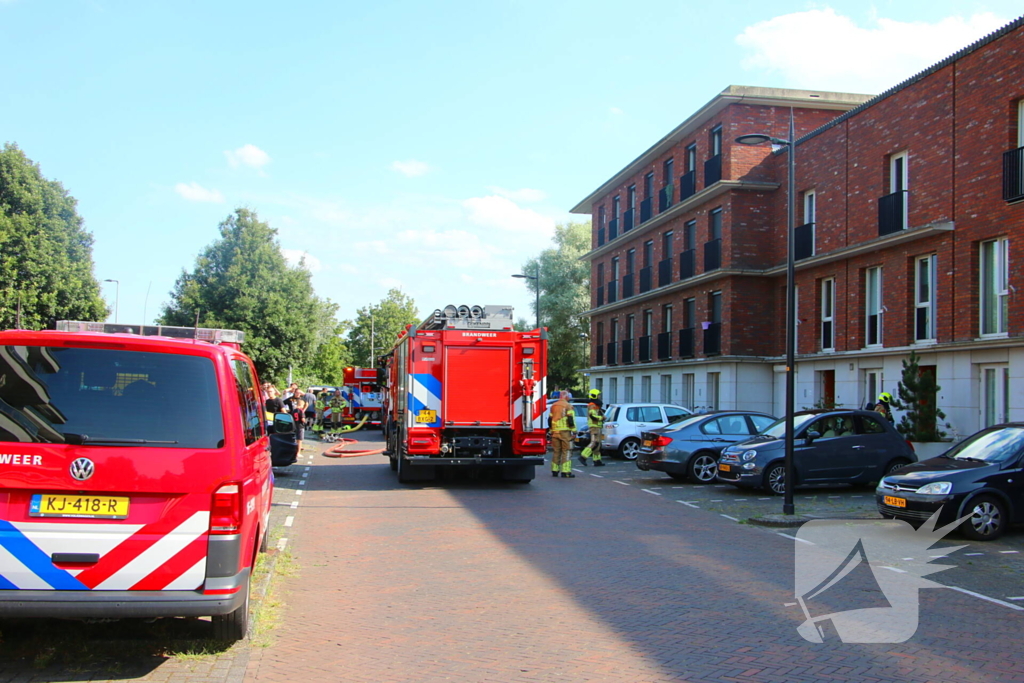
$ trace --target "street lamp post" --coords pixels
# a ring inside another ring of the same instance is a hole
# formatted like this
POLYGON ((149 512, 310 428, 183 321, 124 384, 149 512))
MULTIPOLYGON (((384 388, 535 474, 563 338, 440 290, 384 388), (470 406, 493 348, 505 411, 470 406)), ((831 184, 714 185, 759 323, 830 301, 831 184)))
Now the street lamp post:
POLYGON ((513 274, 512 277, 526 279, 535 281, 536 302, 535 306, 536 320, 536 326, 538 330, 541 329, 540 318, 539 296, 540 292, 539 283, 539 262, 536 264, 535 275, 517 274, 513 274))
POLYGON ((788 139, 781 139, 765 134, 750 134, 737 137, 735 142, 746 145, 758 145, 766 142, 787 147, 787 194, 787 233, 786 338, 785 419, 784 465, 785 473, 783 514, 793 515, 795 511, 793 494, 794 478, 793 456, 794 451, 795 371, 796 330, 795 311, 796 307, 795 268, 795 132, 793 112, 791 107, 790 114, 788 139))
POLYGON ((118 323, 118 316, 119 294, 119 280, 113 279, 105 279, 104 282, 111 282, 115 283, 116 287, 115 292, 115 324, 118 323))

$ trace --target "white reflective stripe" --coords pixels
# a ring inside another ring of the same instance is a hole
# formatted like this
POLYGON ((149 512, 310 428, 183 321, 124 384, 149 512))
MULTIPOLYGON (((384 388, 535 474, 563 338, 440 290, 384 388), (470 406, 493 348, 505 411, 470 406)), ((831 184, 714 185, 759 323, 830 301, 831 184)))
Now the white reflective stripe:
POLYGON ((441 398, 432 393, 422 384, 416 380, 415 375, 411 375, 411 382, 412 394, 414 398, 424 405, 425 409, 439 411, 441 407, 441 398))
POLYGON ((161 566, 177 553, 207 530, 209 521, 209 511, 198 511, 171 532, 165 535, 113 575, 94 588, 94 590, 126 590, 161 566))
POLYGON ((163 590, 193 590, 201 587, 205 580, 205 570, 206 558, 205 556, 179 577, 166 586, 163 590))
MULTIPOLYGON (((140 524, 119 524, 115 523, 93 524, 58 522, 10 522, 13 526, 49 557, 54 553, 96 553, 102 558, 115 547, 142 528, 140 524)), ((73 575, 82 569, 70 571, 73 575)))
POLYGON ((4 547, 0 544, 0 574, 9 581, 20 589, 52 590, 52 587, 30 570, 19 560, 8 552, 4 547))

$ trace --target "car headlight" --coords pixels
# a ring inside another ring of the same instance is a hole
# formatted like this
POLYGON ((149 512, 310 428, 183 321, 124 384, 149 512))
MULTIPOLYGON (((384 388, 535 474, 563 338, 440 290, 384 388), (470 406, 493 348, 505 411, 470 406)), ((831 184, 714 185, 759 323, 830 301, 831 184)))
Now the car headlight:
POLYGON ((751 449, 744 452, 741 459, 745 462, 749 462, 755 458, 757 454, 757 450, 751 449))
POLYGON ((952 488, 952 482, 933 482, 923 486, 917 490, 917 494, 930 495, 944 495, 949 494, 952 488))
POLYGON ((747 462, 742 465, 743 470, 751 470, 755 469, 756 465, 756 463, 751 462, 747 462))

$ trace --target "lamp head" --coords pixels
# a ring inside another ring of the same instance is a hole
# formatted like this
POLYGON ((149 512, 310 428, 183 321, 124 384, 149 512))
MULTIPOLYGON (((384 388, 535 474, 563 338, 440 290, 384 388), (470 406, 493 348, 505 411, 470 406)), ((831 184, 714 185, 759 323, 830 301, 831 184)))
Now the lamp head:
POLYGON ((768 142, 775 142, 775 140, 770 136, 763 134, 748 134, 737 137, 735 141, 740 144, 747 145, 759 145, 768 142))

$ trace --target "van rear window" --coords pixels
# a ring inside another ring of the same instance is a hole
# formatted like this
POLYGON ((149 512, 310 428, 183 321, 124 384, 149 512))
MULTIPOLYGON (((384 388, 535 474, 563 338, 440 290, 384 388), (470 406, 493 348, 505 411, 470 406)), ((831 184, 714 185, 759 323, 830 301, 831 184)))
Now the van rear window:
POLYGON ((224 433, 214 363, 209 358, 123 350, 64 347, 0 346, 0 441, 187 448, 222 448, 224 433))

